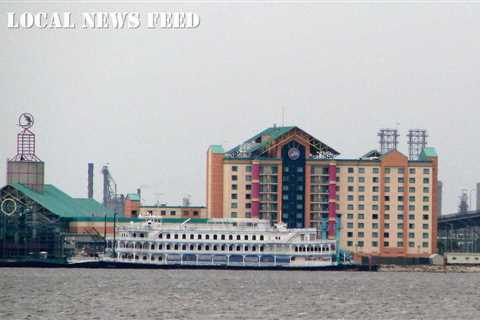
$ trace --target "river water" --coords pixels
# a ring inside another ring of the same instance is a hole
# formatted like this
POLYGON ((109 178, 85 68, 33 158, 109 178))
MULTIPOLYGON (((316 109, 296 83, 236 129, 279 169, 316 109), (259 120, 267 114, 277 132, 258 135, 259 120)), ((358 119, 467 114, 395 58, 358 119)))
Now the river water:
POLYGON ((67 269, 6 269, 0 269, 0 319, 188 319, 480 319, 480 274, 389 273, 333 272, 192 270, 111 270, 67 269))

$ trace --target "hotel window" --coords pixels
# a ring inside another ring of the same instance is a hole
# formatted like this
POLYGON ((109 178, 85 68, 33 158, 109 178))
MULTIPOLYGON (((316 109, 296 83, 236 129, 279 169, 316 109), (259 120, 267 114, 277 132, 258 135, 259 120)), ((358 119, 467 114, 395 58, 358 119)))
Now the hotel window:
POLYGON ((390 214, 385 214, 384 217, 385 220, 389 220, 390 218, 390 214))
POLYGON ((428 242, 423 242, 422 245, 423 248, 428 248, 429 246, 428 242))
POLYGON ((423 211, 429 211, 429 207, 430 206, 427 205, 423 206, 423 211))
POLYGON ((427 175, 430 174, 430 169, 428 168, 424 168, 423 171, 423 173, 427 175))
POLYGON ((414 223, 410 223, 409 225, 409 229, 414 229, 415 228, 415 224, 414 223))
POLYGON ((251 198, 251 194, 246 194, 245 197, 245 199, 250 200, 251 198))
POLYGON ((385 211, 389 211, 390 210, 390 206, 388 205, 384 205, 384 209, 385 211))
POLYGON ((424 187, 423 190, 424 193, 429 193, 430 191, 429 187, 424 187))
POLYGON ((404 245, 405 244, 401 241, 398 241, 397 243, 397 247, 403 247, 404 245))
POLYGON ((372 201, 379 201, 379 196, 377 195, 373 195, 372 197, 372 201))
POLYGON ((231 199, 235 199, 233 200, 237 199, 237 195, 238 194, 235 193, 231 194, 231 199))
POLYGON ((415 215, 414 214, 410 214, 409 217, 410 220, 414 220, 415 219, 415 215))
POLYGON ((398 191, 399 193, 403 193, 404 191, 404 187, 398 187, 398 191))
POLYGON ((398 177, 398 183, 404 183, 404 178, 402 177, 398 177))
POLYGON ((353 232, 347 232, 347 236, 348 238, 352 238, 353 236, 353 232))
POLYGON ((177 213, 175 212, 177 211, 173 210, 171 212, 170 210, 170 215, 173 216, 177 213))
POLYGON ((354 196, 352 195, 348 195, 347 198, 348 201, 354 201, 354 196))
POLYGON ((245 186, 246 190, 251 190, 252 186, 249 184, 248 184, 245 186))
POLYGON ((372 192, 379 192, 379 187, 377 186, 373 186, 372 188, 372 192))
POLYGON ((384 227, 385 229, 389 229, 390 228, 390 224, 388 223, 384 223, 384 227))
POLYGON ((358 241, 357 243, 358 247, 364 247, 364 241, 358 241))
POLYGON ((386 202, 390 201, 390 196, 386 195, 388 196, 384 196, 384 199, 386 202))
POLYGON ((348 179, 348 183, 353 183, 354 181, 354 177, 353 176, 349 176, 348 179))
POLYGON ((359 183, 365 183, 365 177, 359 177, 359 183))
POLYGON ((340 186, 336 186, 336 191, 339 192, 340 190, 340 186))
POLYGON ((236 184, 232 184, 231 188, 232 186, 232 190, 237 190, 237 185, 236 184))
POLYGON ((372 241, 372 247, 378 247, 378 241, 372 241))
POLYGON ((245 178, 247 182, 253 181, 252 180, 252 176, 250 175, 246 175, 245 178))
POLYGON ((350 204, 348 205, 347 206, 347 210, 354 210, 354 205, 350 204))
POLYGON ((347 215, 347 219, 353 219, 353 217, 354 215, 350 213, 348 214, 347 215))
POLYGON ((251 207, 251 203, 246 203, 245 206, 246 209, 250 209, 251 207))
POLYGON ((423 202, 429 202, 429 197, 428 196, 424 196, 423 198, 423 202))
POLYGON ((426 214, 423 215, 423 220, 429 220, 429 216, 426 214))
POLYGON ((238 171, 238 167, 236 166, 232 166, 232 170, 233 172, 237 172, 238 171))
POLYGON ((389 247, 389 242, 388 241, 384 241, 384 247, 389 247))
POLYGON ((347 224, 347 228, 351 229, 354 228, 354 224, 350 222, 348 223, 347 224))
POLYGON ((384 182, 386 183, 390 183, 390 177, 384 177, 384 182))
POLYGON ((409 202, 415 202, 415 196, 409 196, 409 202))
POLYGON ((238 204, 234 202, 232 203, 231 204, 231 208, 235 209, 238 208, 238 204))
POLYGON ((409 187, 409 192, 411 193, 415 193, 416 192, 416 188, 414 187, 409 187))
POLYGON ((429 234, 427 233, 423 233, 422 235, 423 239, 428 239, 429 238, 429 234))
POLYGON ((385 174, 390 174, 391 173, 391 169, 389 168, 385 168, 384 171, 385 174))
POLYGON ((409 242, 409 246, 410 248, 414 248, 415 247, 415 243, 413 242, 409 242))
POLYGON ((398 205, 397 208, 398 211, 403 211, 404 210, 404 206, 402 205, 398 205))
POLYGON ((398 196, 397 198, 398 202, 403 202, 404 198, 403 196, 398 196))
POLYGON ((358 169, 358 173, 363 174, 365 173, 365 168, 361 167, 359 168, 358 169))
POLYGON ((397 229, 403 229, 403 225, 404 227, 403 223, 398 223, 397 225, 397 229))
POLYGON ((372 170, 372 171, 374 174, 378 174, 379 172, 379 168, 378 167, 374 167, 372 170))
MULTIPOLYGON (((336 173, 340 173, 341 172, 341 168, 340 167, 336 167, 336 173)), ((328 170, 328 169, 327 168, 327 170, 328 170)))
POLYGON ((337 175, 336 180, 337 183, 340 182, 340 177, 338 176, 337 175))
POLYGON ((362 204, 359 204, 358 209, 358 210, 363 211, 365 208, 366 207, 362 204))
POLYGON ((409 171, 410 174, 415 174, 416 173, 416 169, 414 168, 410 168, 409 171))
POLYGON ((352 241, 348 241, 347 244, 347 246, 352 247, 353 246, 353 242, 352 241))
POLYGON ((409 183, 416 183, 416 179, 414 178, 409 178, 409 183))
POLYGON ((200 234, 198 234, 197 237, 198 240, 201 240, 202 239, 202 235, 200 234))
POLYGON ((378 218, 378 214, 373 214, 372 217, 373 220, 377 220, 378 218))
POLYGON ((246 167, 246 172, 252 172, 252 166, 248 165, 246 167))
POLYGON ((379 210, 379 206, 375 204, 373 205, 372 206, 372 210, 377 211, 379 210))
POLYGON ((358 192, 363 193, 361 192, 365 192, 365 187, 363 186, 359 186, 359 188, 358 192))
POLYGON ((397 219, 401 221, 402 219, 403 221, 404 215, 402 214, 398 214, 397 217, 397 219))
POLYGON ((365 196, 363 195, 359 195, 359 197, 358 197, 360 202, 366 201, 365 200, 365 196))
POLYGON ((389 238, 389 232, 384 232, 384 238, 389 238))
POLYGON ((364 214, 358 214, 358 219, 363 220, 364 218, 364 214))
POLYGON ((390 187, 388 186, 387 185, 384 189, 385 192, 388 193, 390 192, 390 187))
POLYGON ((377 177, 373 177, 372 180, 373 183, 378 183, 379 182, 379 178, 377 177))
POLYGON ((408 234, 410 239, 414 239, 415 237, 415 233, 411 232, 409 232, 409 234, 408 234))
POLYGON ((354 173, 354 168, 353 167, 349 167, 348 169, 348 173, 354 173))
POLYGON ((364 227, 364 223, 358 223, 358 228, 363 229, 364 227))
POLYGON ((430 183, 430 179, 428 178, 424 178, 423 181, 424 184, 429 184, 430 183))
POLYGON ((422 225, 423 229, 429 229, 429 225, 428 224, 424 224, 422 225))
POLYGON ((378 238, 378 232, 372 232, 372 238, 378 238))
POLYGON ((373 223, 372 225, 372 229, 378 229, 379 228, 378 223, 373 223))
POLYGON ((415 211, 415 205, 409 205, 409 211, 415 211))
POLYGON ((403 232, 398 232, 397 234, 397 238, 402 239, 403 237, 403 232))
POLYGON ((404 174, 404 168, 398 168, 398 174, 404 174))
POLYGON ((237 181, 238 180, 238 176, 236 175, 232 175, 231 179, 233 180, 231 181, 237 181))
POLYGON ((348 186, 348 192, 354 192, 354 187, 352 186, 348 186))

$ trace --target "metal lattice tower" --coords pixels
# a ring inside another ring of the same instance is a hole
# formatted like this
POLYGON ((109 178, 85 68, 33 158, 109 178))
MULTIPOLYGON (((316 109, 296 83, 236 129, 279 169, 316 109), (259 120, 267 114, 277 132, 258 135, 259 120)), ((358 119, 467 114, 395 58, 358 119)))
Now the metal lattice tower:
POLYGON ((21 161, 38 162, 42 161, 35 155, 35 134, 29 130, 33 125, 34 121, 32 115, 28 113, 24 113, 20 115, 18 121, 18 125, 22 128, 21 132, 17 134, 17 152, 15 156, 10 161, 21 161))
POLYGON ((398 139, 399 135, 397 129, 381 129, 378 135, 380 138, 380 152, 383 154, 388 152, 392 150, 396 150, 398 147, 398 139))
POLYGON ((427 131, 423 129, 411 129, 407 135, 408 139, 409 151, 409 159, 412 160, 418 160, 420 155, 422 151, 427 145, 427 131))

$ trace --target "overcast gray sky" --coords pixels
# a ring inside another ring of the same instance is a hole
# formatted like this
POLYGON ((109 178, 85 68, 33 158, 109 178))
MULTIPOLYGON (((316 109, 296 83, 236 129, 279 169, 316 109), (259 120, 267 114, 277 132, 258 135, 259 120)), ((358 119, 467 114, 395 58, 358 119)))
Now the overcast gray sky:
POLYGON ((95 192, 97 199, 101 199, 101 165, 108 163, 121 192, 133 192, 142 184, 146 202, 154 202, 161 192, 160 201, 178 205, 185 194, 191 194, 193 204, 205 204, 205 170, 206 150, 211 143, 231 147, 273 123, 281 124, 281 108, 286 107, 286 125, 297 125, 342 153, 342 157, 357 157, 378 146, 377 130, 383 127, 395 127, 398 122, 401 135, 401 151, 407 154, 406 135, 409 128, 426 128, 429 133, 429 145, 436 147, 440 157, 440 179, 444 181, 444 212, 455 211, 461 188, 473 189, 480 178, 478 141, 480 64, 480 4, 267 4, 219 4, 185 5, 150 4, 141 6, 77 4, 14 5, 0 3, 0 96, 0 181, 5 182, 5 159, 15 155, 16 118, 24 110, 33 113, 36 119, 37 155, 46 162, 46 180, 74 196, 86 196, 87 162, 92 161, 96 163, 95 192), (195 11, 201 18, 200 28, 192 30, 62 30, 7 30, 6 11, 72 11, 74 15, 84 11, 161 11, 174 10, 195 11))

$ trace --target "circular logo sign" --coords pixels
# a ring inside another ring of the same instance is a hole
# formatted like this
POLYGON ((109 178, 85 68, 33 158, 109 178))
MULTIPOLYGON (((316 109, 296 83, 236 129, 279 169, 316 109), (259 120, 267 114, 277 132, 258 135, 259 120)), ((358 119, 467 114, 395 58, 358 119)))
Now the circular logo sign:
POLYGON ((291 160, 295 160, 299 159, 300 155, 300 150, 295 147, 293 147, 288 150, 288 156, 291 160))
POLYGON ((34 123, 34 119, 32 115, 29 113, 22 113, 19 118, 19 126, 23 128, 27 129, 32 127, 34 123))
POLYGON ((1 203, 0 207, 0 211, 6 215, 9 216, 13 215, 17 210, 17 204, 14 199, 9 198, 5 198, 1 203))

